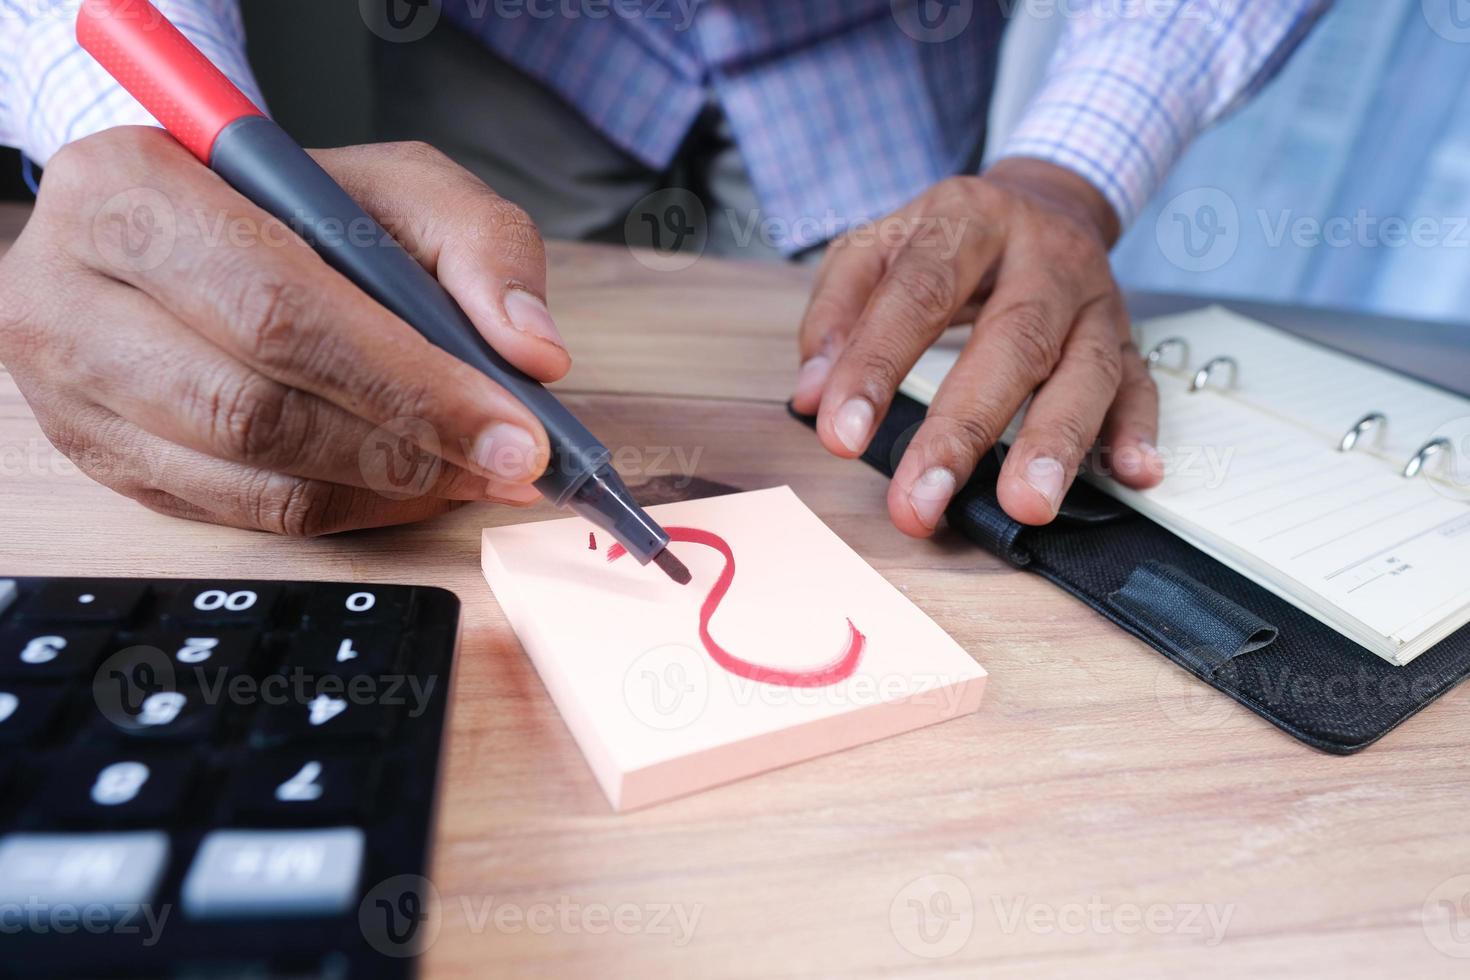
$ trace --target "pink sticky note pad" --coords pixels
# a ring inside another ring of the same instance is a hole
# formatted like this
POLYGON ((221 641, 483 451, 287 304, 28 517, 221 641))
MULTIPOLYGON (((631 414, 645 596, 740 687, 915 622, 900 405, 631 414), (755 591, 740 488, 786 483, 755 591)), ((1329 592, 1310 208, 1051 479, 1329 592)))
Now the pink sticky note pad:
POLYGON ((965 650, 822 523, 787 487, 650 507, 648 512, 677 538, 670 548, 692 571, 693 583, 680 587, 653 566, 642 567, 628 555, 609 562, 610 538, 596 531, 596 550, 589 547, 590 524, 579 518, 486 529, 482 568, 493 591, 614 809, 638 807, 974 712, 978 708, 987 674, 965 650), (714 535, 728 547, 734 566, 715 544, 679 540, 677 528, 714 535), (701 609, 716 598, 703 635, 701 609), (710 594, 727 577, 723 598, 710 594))

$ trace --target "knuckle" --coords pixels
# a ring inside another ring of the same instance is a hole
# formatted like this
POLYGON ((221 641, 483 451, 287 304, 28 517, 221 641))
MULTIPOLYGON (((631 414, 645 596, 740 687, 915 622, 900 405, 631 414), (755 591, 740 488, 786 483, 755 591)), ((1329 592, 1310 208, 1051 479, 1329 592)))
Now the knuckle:
MULTIPOLYGON (((360 382, 360 388, 365 405, 372 406, 370 413, 378 419, 425 419, 433 426, 443 413, 438 387, 420 378, 407 376, 403 376, 380 374, 360 382)), ((447 387, 451 390, 455 389, 456 381, 449 381, 447 387)))
POLYGON ((313 481, 298 480, 293 483, 286 496, 280 512, 281 529, 286 536, 301 538, 314 537, 329 533, 333 528, 337 491, 329 484, 313 481))
POLYGON ((927 319, 936 314, 948 314, 957 304, 958 289, 954 271, 949 265, 941 262, 909 262, 901 265, 892 272, 895 283, 907 301, 927 319))
POLYGON ((475 178, 453 198, 453 204, 445 210, 444 236, 447 243, 441 262, 446 261, 451 251, 460 250, 473 262, 494 266, 508 261, 514 265, 544 267, 546 260, 545 245, 539 230, 529 213, 519 206, 497 195, 475 178))
POLYGON ((420 140, 409 140, 384 145, 383 151, 414 163, 440 167, 457 167, 446 154, 430 143, 420 140))
POLYGON ((1121 383, 1123 374, 1123 364, 1120 348, 1097 337, 1073 341, 1069 355, 1074 357, 1095 376, 1103 380, 1111 391, 1115 391, 1121 383))
POLYGON ((824 294, 811 300, 805 313, 798 335, 798 348, 803 359, 820 353, 832 355, 844 348, 851 326, 851 313, 838 296, 824 294))
POLYGON ((988 413, 981 411, 932 415, 925 422, 931 430, 926 436, 932 458, 957 461, 967 466, 982 452, 994 445, 1004 431, 1006 423, 999 422, 988 413))
POLYGON ((1035 300, 1026 300, 1012 305, 998 312, 995 319, 1001 338, 1020 365, 1024 366, 1028 374, 1039 380, 1047 375, 1061 357, 1062 341, 1045 308, 1035 300))
POLYGON ((1015 196, 1005 188, 988 179, 972 177, 964 180, 959 189, 963 192, 964 200, 969 207, 982 213, 997 214, 1008 213, 1016 203, 1015 196))
POLYGON ((94 184, 101 154, 94 141, 97 137, 90 137, 63 145, 46 163, 46 175, 37 198, 37 211, 46 214, 52 204, 76 201, 82 193, 89 193, 94 184))
POLYGON ((1093 434, 1080 418, 1071 414, 1065 414, 1054 419, 1049 425, 1045 441, 1051 448, 1051 453, 1068 465, 1076 463, 1086 451, 1093 441, 1093 434))
POLYGON ((478 242, 482 246, 491 246, 497 254, 520 259, 545 262, 544 241, 534 221, 525 209, 505 199, 481 189, 477 192, 482 198, 483 220, 476 225, 489 232, 478 242))
POLYGON ((155 488, 139 487, 127 495, 151 511, 169 516, 177 516, 180 502, 176 496, 163 490, 155 488))
POLYGON ((60 452, 69 459, 79 462, 81 457, 85 456, 93 444, 91 439, 86 438, 80 425, 76 424, 70 413, 46 413, 38 414, 38 420, 47 439, 60 452))
POLYGON ((957 208, 971 209, 978 207, 982 209, 994 205, 995 188, 982 178, 967 175, 949 177, 936 185, 935 191, 937 202, 952 209, 957 208))
POLYGON ((65 144, 47 161, 46 176, 37 203, 38 209, 56 204, 64 207, 95 196, 110 194, 116 186, 158 171, 176 158, 180 149, 177 143, 156 127, 140 126, 122 126, 107 129, 65 144))
POLYGON ((47 411, 37 413, 43 432, 52 445, 76 465, 79 470, 95 481, 129 497, 136 498, 139 489, 150 485, 152 462, 147 456, 129 450, 118 434, 119 427, 126 424, 120 419, 104 421, 91 414, 62 411, 47 411))
POLYGON ((36 198, 32 220, 28 224, 28 228, 56 241, 61 247, 75 247, 77 243, 66 237, 76 238, 76 230, 84 224, 82 216, 99 190, 97 166, 89 161, 92 153, 78 143, 64 145, 48 162, 45 175, 36 198))
POLYGON ((150 511, 167 517, 190 520, 208 519, 209 515, 203 509, 189 503, 165 490, 149 487, 138 487, 121 491, 150 511))
POLYGON ((108 130, 66 143, 55 151, 46 163, 46 176, 64 184, 71 182, 79 172, 85 172, 91 163, 100 162, 103 153, 102 144, 107 138, 108 130))
POLYGON ((228 458, 250 462, 262 462, 274 459, 294 459, 299 451, 299 439, 294 439, 291 410, 292 390, 258 374, 248 373, 242 377, 215 385, 207 396, 203 410, 212 444, 228 458))
POLYGON ((310 301, 306 290, 294 283, 275 275, 255 273, 245 277, 243 286, 237 287, 230 317, 246 356, 259 365, 271 369, 282 369, 298 364, 304 352, 305 330, 310 301))
POLYGON ((97 188, 98 179, 106 174, 116 172, 121 153, 127 149, 128 140, 119 137, 120 130, 105 130, 99 133, 65 144, 46 162, 46 177, 42 188, 69 198, 81 193, 89 194, 97 188))
POLYGON ((262 529, 291 538, 310 538, 330 533, 335 528, 337 487, 323 482, 268 474, 256 483, 248 497, 253 523, 262 529))
POLYGON ((822 336, 840 324, 841 317, 846 313, 848 308, 843 298, 833 290, 822 290, 813 294, 808 302, 803 322, 807 331, 818 331, 822 336))
POLYGON ((902 338, 894 331, 869 331, 862 341, 850 348, 852 359, 857 367, 863 392, 871 401, 878 405, 885 404, 899 380, 908 359, 902 338))
POLYGON ((7 285, 0 283, 0 361, 13 368, 15 364, 37 348, 41 340, 39 336, 40 330, 37 319, 30 310, 27 300, 7 285))

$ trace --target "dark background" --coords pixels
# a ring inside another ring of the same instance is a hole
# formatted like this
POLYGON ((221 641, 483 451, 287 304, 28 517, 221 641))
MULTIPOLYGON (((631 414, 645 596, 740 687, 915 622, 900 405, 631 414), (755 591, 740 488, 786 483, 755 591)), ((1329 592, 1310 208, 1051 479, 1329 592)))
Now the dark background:
MULTIPOLYGON (((299 0, 250 0, 242 5, 249 42, 250 58, 274 118, 303 143, 312 147, 347 145, 369 141, 372 131, 372 89, 369 63, 376 38, 364 27, 355 2, 340 0, 324 3, 299 0)), ((20 153, 0 147, 0 199, 29 201, 32 197, 23 180, 20 153)))

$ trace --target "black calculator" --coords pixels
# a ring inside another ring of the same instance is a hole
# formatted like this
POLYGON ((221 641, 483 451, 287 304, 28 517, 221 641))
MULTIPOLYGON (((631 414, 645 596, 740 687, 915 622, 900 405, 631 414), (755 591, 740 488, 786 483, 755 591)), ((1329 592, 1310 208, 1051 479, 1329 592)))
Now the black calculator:
POLYGON ((0 976, 167 977, 392 977, 410 975, 423 941, 432 888, 425 877, 459 616, 458 598, 443 589, 319 582, 13 578, 0 581, 0 976))

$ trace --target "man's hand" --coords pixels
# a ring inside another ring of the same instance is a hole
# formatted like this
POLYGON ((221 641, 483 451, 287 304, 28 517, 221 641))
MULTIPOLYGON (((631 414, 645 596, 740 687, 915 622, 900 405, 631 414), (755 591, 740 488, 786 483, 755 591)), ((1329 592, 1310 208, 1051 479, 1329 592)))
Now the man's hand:
MULTIPOLYGON (((110 130, 65 147, 49 164, 34 215, 0 267, 0 353, 50 440, 93 478, 165 514, 304 536, 419 520, 475 499, 527 504, 549 454, 545 434, 533 416, 501 387, 427 341, 332 269, 290 230, 232 190, 160 130, 133 127, 110 130)), ((432 149, 414 143, 321 151, 316 158, 446 287, 496 349, 526 372, 547 382, 565 374, 571 362, 544 304, 545 258, 541 238, 526 215, 432 149)), ((341 231, 368 239, 366 228, 341 231)))
POLYGON ((798 411, 818 414, 817 431, 825 447, 838 456, 856 457, 864 451, 900 383, 922 353, 952 324, 974 322, 972 334, 896 470, 887 501, 897 528, 915 537, 932 534, 951 498, 1029 397, 1026 420, 1002 466, 998 499, 1012 517, 1027 524, 1049 523, 1099 433, 1113 474, 1132 487, 1149 487, 1162 479, 1162 465, 1153 446, 1157 421, 1157 392, 1131 341, 1128 320, 1106 256, 1119 231, 1116 216, 1104 197, 1079 175, 1040 160, 1007 159, 982 176, 949 178, 879 224, 879 235, 849 236, 833 244, 823 265, 799 335, 802 361, 793 403, 798 411), (901 227, 903 236, 881 233, 901 227))

